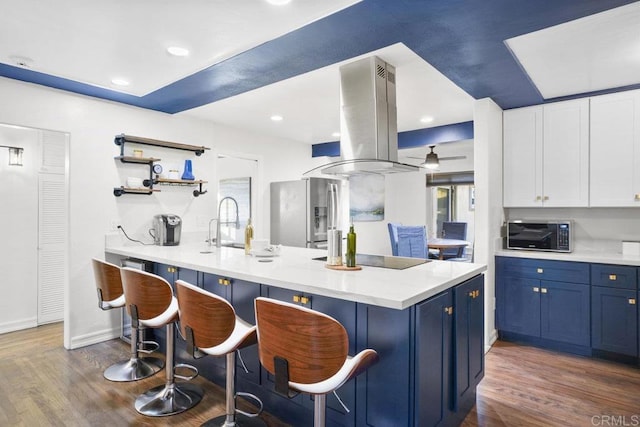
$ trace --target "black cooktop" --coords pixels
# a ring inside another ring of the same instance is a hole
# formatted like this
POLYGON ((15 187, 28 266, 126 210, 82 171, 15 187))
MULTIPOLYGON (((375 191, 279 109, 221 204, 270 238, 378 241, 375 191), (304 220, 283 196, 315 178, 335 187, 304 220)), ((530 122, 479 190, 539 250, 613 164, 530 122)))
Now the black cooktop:
MULTIPOLYGON (((390 256, 386 256, 362 254, 356 254, 356 265, 369 266, 393 269, 404 269, 429 262, 431 260, 420 258, 413 258, 390 256)), ((327 256, 314 258, 313 260, 327 261, 327 256)))

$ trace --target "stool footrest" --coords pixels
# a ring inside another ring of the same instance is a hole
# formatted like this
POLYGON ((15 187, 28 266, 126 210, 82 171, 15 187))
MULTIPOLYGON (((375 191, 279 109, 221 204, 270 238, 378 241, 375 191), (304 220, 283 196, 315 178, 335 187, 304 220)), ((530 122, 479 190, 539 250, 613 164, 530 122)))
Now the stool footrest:
POLYGON ((241 410, 236 407, 236 412, 250 418, 254 417, 258 417, 263 411, 263 405, 262 401, 258 397, 253 394, 245 392, 237 392, 235 397, 240 396, 252 400, 258 404, 259 408, 256 413, 252 413, 246 412, 241 410))
POLYGON ((174 375, 175 377, 185 381, 189 381, 197 377, 199 373, 197 368, 195 366, 183 363, 179 363, 181 364, 175 364, 174 369, 174 375), (193 374, 188 376, 177 374, 176 371, 178 369, 185 369, 189 370, 193 372, 193 374))
POLYGON ((138 351, 142 353, 149 354, 153 353, 159 349, 159 343, 158 343, 154 341, 140 341, 138 347, 138 351), (152 348, 145 348, 145 346, 149 346, 152 348))

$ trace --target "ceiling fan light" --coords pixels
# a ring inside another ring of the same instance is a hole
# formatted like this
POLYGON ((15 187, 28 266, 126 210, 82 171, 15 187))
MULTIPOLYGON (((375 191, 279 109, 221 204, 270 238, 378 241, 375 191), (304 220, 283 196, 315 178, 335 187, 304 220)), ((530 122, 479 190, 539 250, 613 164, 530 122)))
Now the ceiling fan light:
POLYGON ((434 146, 430 146, 431 152, 427 154, 425 160, 422 164, 421 166, 422 166, 428 169, 437 169, 439 166, 439 162, 438 155, 435 153, 433 151, 434 146))

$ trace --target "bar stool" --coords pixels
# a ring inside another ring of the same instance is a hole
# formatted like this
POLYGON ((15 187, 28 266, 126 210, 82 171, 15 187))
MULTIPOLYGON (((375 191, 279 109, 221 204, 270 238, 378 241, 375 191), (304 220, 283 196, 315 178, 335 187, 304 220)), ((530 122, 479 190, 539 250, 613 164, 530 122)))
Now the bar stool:
POLYGON ((371 349, 363 350, 353 357, 348 356, 348 338, 346 330, 337 320, 325 314, 300 306, 259 296, 255 301, 256 320, 259 355, 262 366, 275 377, 275 390, 280 394, 291 397, 291 391, 307 393, 314 395, 314 427, 321 427, 325 426, 326 394, 335 391, 350 379, 363 372, 378 360, 377 352, 371 349))
POLYGON ((237 316, 233 307, 224 299, 184 281, 180 280, 175 282, 179 308, 181 333, 186 338, 188 352, 196 359, 207 355, 218 356, 226 355, 226 414, 207 421, 203 426, 266 426, 265 422, 257 417, 262 410, 262 402, 255 396, 248 393, 235 393, 235 351, 257 343, 256 327, 249 324, 237 316), (235 401, 236 394, 256 400, 261 409, 255 414, 247 413, 236 408, 235 401))
MULTIPOLYGON (((160 371, 164 365, 164 360, 154 357, 139 358, 139 352, 150 353, 157 349, 157 343, 153 343, 156 347, 149 350, 141 349, 140 346, 151 343, 140 339, 141 329, 132 325, 130 342, 131 346, 130 359, 112 365, 105 370, 103 375, 108 380, 118 382, 134 381, 148 377, 160 371)), ((98 297, 99 309, 108 310, 125 307, 125 302, 119 266, 94 258, 92 261, 98 297)))
POLYGON ((175 377, 189 381, 197 376, 197 369, 193 366, 182 364, 175 365, 174 361, 175 343, 175 323, 178 319, 178 305, 177 300, 173 295, 171 285, 161 277, 139 270, 123 267, 121 273, 126 303, 131 315, 133 325, 141 325, 145 327, 154 328, 166 327, 166 383, 156 387, 138 396, 135 402, 135 408, 139 413, 149 416, 164 416, 177 414, 193 407, 202 400, 203 392, 202 388, 196 385, 183 382, 175 383, 175 377), (175 373, 175 368, 185 368, 193 370, 195 374, 191 376, 183 376, 175 373))

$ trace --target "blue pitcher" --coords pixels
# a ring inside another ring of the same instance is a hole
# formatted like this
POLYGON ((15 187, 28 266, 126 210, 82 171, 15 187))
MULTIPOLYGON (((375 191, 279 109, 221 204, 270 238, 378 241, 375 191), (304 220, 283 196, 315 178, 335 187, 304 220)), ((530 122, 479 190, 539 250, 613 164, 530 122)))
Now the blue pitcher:
POLYGON ((185 180, 193 180, 195 179, 192 171, 192 161, 190 160, 185 160, 184 171, 182 175, 182 179, 185 180))

